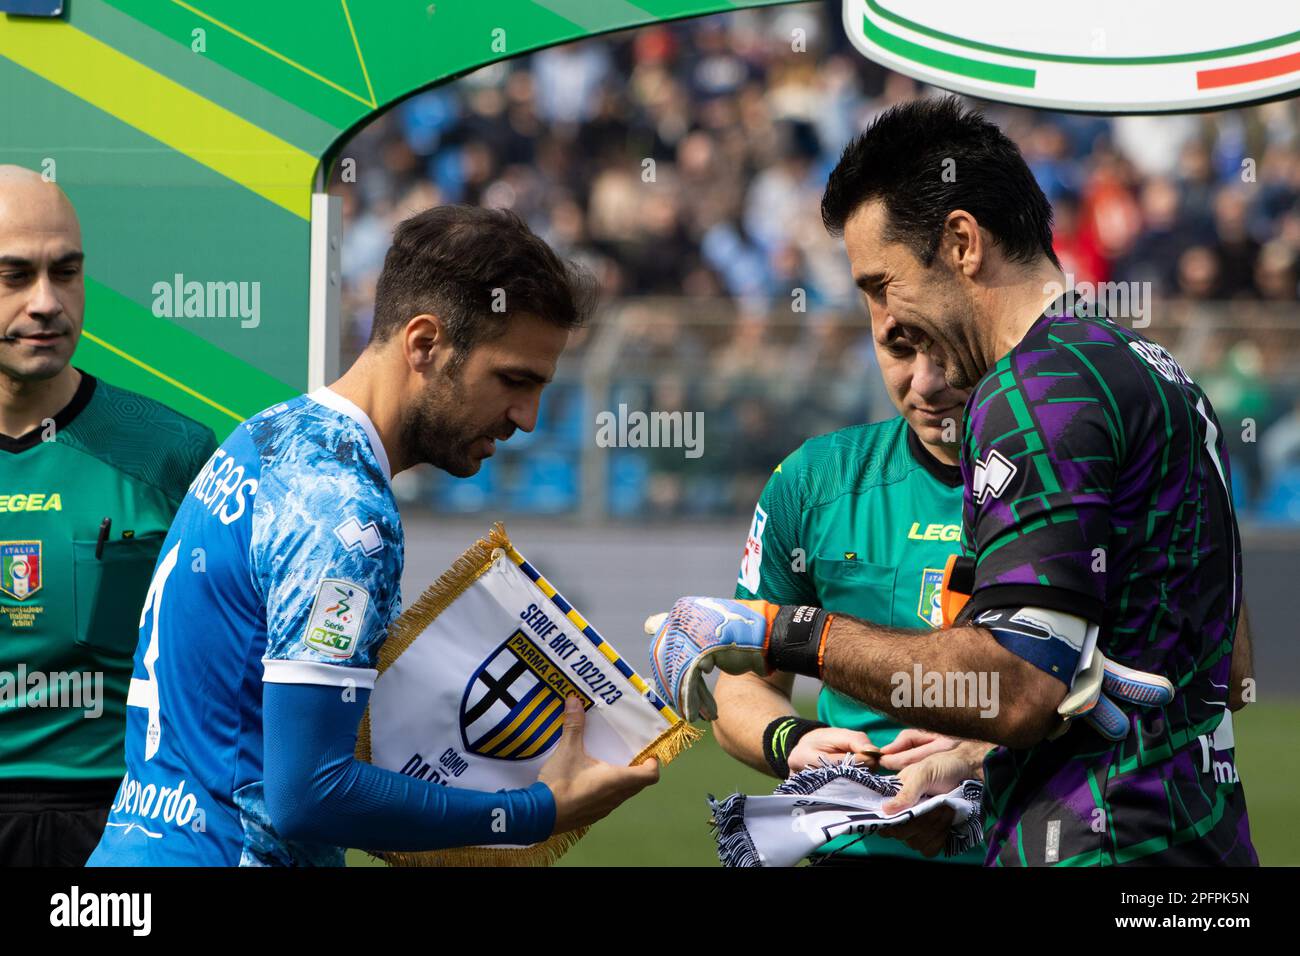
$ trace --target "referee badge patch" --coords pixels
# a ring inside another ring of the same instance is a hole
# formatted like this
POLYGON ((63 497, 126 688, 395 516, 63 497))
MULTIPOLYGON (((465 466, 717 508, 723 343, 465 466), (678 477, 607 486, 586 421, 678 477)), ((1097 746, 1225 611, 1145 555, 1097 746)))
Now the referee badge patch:
POLYGON ((924 568, 922 578, 917 613, 919 617, 932 627, 941 627, 943 623, 941 599, 944 569, 924 568))
POLYGON ((319 586, 303 639, 309 648, 334 659, 345 660, 353 656, 369 599, 368 591, 358 585, 342 579, 324 579, 319 586))
POLYGON ((41 542, 37 540, 0 542, 0 592, 19 601, 25 600, 39 591, 42 585, 41 560, 41 542))

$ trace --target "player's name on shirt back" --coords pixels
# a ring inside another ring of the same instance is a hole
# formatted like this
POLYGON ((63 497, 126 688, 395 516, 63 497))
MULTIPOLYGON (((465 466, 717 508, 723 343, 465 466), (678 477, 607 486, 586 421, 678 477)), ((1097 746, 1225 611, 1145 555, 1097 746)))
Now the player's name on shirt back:
POLYGON ((188 492, 200 501, 205 509, 228 525, 242 517, 248 504, 248 498, 256 494, 259 483, 258 478, 249 476, 250 467, 237 461, 223 448, 218 448, 206 463, 189 487, 188 492))

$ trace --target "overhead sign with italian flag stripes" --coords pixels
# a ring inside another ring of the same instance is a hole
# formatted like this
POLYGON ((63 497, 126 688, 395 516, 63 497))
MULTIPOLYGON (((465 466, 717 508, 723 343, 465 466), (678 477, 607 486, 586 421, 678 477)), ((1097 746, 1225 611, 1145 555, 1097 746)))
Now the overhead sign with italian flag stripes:
POLYGON ((978 4, 961 0, 843 0, 843 21, 849 39, 862 54, 893 70, 948 90, 1000 101, 1038 107, 1114 113, 1177 112, 1227 106, 1288 96, 1300 91, 1300 4, 1275 0, 1243 0, 1230 4, 1208 0, 1187 0, 1138 3, 1127 0, 1069 4, 1043 3, 1039 0, 992 0, 978 4))

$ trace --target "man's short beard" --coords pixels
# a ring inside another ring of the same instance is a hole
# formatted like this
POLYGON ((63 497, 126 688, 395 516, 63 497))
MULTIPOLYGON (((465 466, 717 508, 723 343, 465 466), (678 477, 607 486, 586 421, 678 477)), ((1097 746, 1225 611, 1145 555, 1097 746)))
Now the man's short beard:
POLYGON ((981 357, 976 353, 981 316, 974 302, 949 278, 951 289, 943 311, 945 317, 943 331, 951 344, 945 357, 944 379, 950 388, 968 391, 974 388, 986 372, 981 370, 981 357), (969 361, 959 361, 959 354, 969 361))
POLYGON ((405 408, 401 428, 401 440, 409 460, 415 463, 428 463, 456 477, 469 477, 477 471, 476 461, 469 456, 469 448, 479 435, 465 433, 454 425, 457 412, 464 413, 464 389, 459 375, 460 367, 449 366, 440 376, 441 382, 424 390, 417 401, 405 408))

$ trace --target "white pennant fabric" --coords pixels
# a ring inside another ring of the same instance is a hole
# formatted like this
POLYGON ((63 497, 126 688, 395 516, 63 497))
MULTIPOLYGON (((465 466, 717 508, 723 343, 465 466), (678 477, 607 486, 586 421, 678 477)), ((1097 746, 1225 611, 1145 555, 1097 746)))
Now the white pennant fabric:
MULTIPOLYGON (((654 755, 665 763, 699 736, 699 732, 680 719, 622 659, 618 653, 513 547, 499 525, 468 551, 393 624, 380 655, 379 675, 359 738, 358 754, 378 766, 450 786, 487 791, 530 786, 561 736, 565 698, 578 695, 587 710, 584 743, 590 756, 625 766, 654 755)), ((382 855, 391 863, 415 865, 531 864, 552 862, 582 834, 574 832, 530 847, 473 847, 460 850, 382 855)))
POLYGON ((946 805, 955 811, 943 855, 954 856, 983 841, 981 818, 983 784, 969 779, 949 793, 928 798, 901 813, 885 814, 880 807, 902 787, 896 777, 879 775, 852 764, 851 757, 839 764, 829 764, 795 773, 770 796, 733 795, 721 801, 712 800, 714 832, 722 865, 740 867, 792 867, 835 839, 851 834, 868 839, 880 830, 903 823, 946 805))

